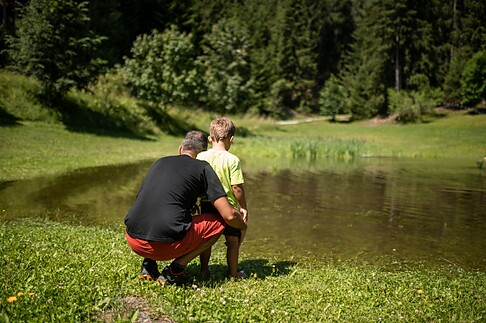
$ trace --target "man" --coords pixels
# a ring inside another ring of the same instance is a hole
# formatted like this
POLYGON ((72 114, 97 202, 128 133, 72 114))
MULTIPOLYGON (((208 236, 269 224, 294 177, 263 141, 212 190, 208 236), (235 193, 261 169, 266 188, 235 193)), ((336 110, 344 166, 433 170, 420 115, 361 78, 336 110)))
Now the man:
POLYGON ((155 279, 163 285, 181 284, 186 281, 185 266, 193 259, 212 246, 223 232, 226 224, 239 229, 246 229, 246 210, 239 210, 233 209, 226 198, 225 192, 217 176, 211 166, 207 162, 194 159, 199 152, 207 149, 208 139, 202 131, 192 131, 187 133, 179 149, 179 155, 161 158, 152 165, 144 180, 134 203, 125 219, 127 242, 133 251, 144 258, 142 265, 140 278, 155 279), (205 195, 221 215, 206 213, 192 217, 191 210, 201 195, 205 195), (164 261, 174 259, 172 263, 159 272, 156 261, 164 261))

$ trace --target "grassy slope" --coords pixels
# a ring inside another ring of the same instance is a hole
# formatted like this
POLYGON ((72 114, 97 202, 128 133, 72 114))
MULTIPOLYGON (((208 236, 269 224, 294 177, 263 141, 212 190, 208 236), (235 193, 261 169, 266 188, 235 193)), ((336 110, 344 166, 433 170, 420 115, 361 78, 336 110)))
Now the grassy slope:
POLYGON ((154 159, 172 150, 176 153, 180 139, 167 136, 158 141, 140 140, 121 137, 100 136, 95 134, 87 133, 71 132, 61 125, 36 122, 22 122, 19 126, 0 127, 0 168, 1 172, 0 180, 24 179, 42 175, 55 174, 79 168, 125 163, 130 163, 146 159, 154 159))

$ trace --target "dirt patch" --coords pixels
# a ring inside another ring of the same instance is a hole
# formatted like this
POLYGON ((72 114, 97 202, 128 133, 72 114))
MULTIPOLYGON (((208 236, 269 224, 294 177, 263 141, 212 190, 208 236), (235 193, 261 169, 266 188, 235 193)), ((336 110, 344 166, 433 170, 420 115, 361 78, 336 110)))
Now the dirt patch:
POLYGON ((122 299, 122 305, 118 308, 122 309, 120 311, 116 311, 112 309, 108 311, 97 317, 100 321, 105 322, 115 322, 120 320, 120 319, 124 321, 128 319, 133 322, 140 323, 175 323, 176 321, 166 316, 160 316, 152 319, 151 311, 147 301, 141 297, 129 296, 122 299))
POLYGON ((363 125, 368 126, 375 126, 383 124, 395 122, 399 115, 398 114, 394 114, 384 118, 382 117, 376 117, 362 122, 363 125))

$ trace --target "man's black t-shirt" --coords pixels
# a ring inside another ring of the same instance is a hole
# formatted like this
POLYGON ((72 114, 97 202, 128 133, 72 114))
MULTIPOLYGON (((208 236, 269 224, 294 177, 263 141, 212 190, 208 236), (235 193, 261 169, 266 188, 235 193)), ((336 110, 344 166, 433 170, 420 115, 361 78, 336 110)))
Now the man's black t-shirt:
POLYGON ((125 219, 128 234, 132 237, 150 241, 173 242, 182 240, 192 224, 191 209, 201 195, 206 195, 210 201, 226 195, 217 175, 207 162, 195 159, 185 155, 180 155, 161 158, 152 165, 143 182, 134 204, 125 219))

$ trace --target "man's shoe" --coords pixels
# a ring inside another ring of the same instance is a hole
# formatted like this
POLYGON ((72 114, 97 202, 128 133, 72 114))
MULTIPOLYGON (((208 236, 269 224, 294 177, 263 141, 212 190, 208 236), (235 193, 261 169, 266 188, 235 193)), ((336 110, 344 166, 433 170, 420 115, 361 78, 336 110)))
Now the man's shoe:
POLYGON ((141 271, 139 277, 141 279, 149 280, 153 280, 157 279, 160 275, 156 261, 147 259, 145 259, 142 264, 141 269, 141 271))
POLYGON ((162 271, 161 275, 158 277, 157 282, 165 286, 173 285, 177 285, 178 286, 183 285, 189 282, 189 278, 186 273, 185 270, 178 274, 174 274, 171 269, 170 266, 166 266, 162 271))

